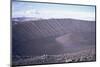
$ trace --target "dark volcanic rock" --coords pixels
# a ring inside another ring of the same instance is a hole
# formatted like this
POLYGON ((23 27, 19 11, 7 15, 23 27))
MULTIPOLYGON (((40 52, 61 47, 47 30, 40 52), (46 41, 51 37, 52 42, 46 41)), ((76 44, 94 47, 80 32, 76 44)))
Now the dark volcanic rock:
MULTIPOLYGON (((54 54, 61 54, 65 52, 69 52, 67 53, 73 52, 86 48, 86 47, 95 46, 95 21, 85 21, 81 20, 67 19, 47 19, 49 20, 44 20, 30 21, 26 21, 19 23, 21 22, 17 22, 17 24, 13 24, 12 27, 12 49, 13 53, 12 51, 13 56, 17 56, 15 55, 22 56, 39 56, 45 54, 51 55, 54 54)), ((12 20, 12 23, 16 22, 12 20)))

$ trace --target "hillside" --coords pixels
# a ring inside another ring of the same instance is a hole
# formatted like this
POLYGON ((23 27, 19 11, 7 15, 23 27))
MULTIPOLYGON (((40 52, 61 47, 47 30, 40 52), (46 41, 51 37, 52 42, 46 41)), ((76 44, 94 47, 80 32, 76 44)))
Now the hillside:
POLYGON ((51 55, 55 55, 69 53, 67 54, 72 53, 77 53, 77 52, 85 50, 89 48, 91 49, 91 48, 95 49, 95 21, 91 21, 71 19, 40 19, 42 20, 37 20, 21 21, 16 21, 12 20, 12 51, 13 51, 12 53, 14 58, 13 59, 13 60, 17 59, 14 57, 19 56, 30 56, 34 57, 44 55, 44 54, 51 55))

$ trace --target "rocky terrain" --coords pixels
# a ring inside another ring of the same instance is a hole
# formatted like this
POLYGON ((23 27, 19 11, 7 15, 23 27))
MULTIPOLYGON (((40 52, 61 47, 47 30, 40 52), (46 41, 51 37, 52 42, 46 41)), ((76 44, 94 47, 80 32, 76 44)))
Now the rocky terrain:
POLYGON ((93 61, 97 60, 94 58, 96 57, 95 48, 96 47, 95 44, 95 21, 90 21, 74 19, 46 19, 34 20, 30 20, 24 21, 20 19, 22 21, 14 20, 16 18, 12 19, 12 57, 13 65, 23 65, 36 64, 40 64, 57 63, 74 62, 89 61, 93 61))

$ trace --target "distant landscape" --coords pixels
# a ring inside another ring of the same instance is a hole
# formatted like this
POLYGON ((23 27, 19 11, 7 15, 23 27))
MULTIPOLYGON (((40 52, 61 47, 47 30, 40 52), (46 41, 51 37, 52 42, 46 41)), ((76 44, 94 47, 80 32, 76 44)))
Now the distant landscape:
POLYGON ((95 16, 96 12, 95 8, 96 9, 95 5, 87 6, 88 5, 83 5, 65 4, 48 3, 32 2, 16 1, 12 1, 12 12, 11 16, 12 26, 12 64, 14 66, 31 65, 48 64, 52 64, 57 63, 55 64, 62 63, 70 63, 83 62, 87 62, 96 61, 96 20, 95 16))
POLYGON ((67 63, 78 62, 91 61, 95 61, 96 59, 96 54, 95 50, 96 46, 96 38, 95 25, 95 21, 82 20, 78 19, 68 18, 58 18, 44 19, 38 18, 40 19, 29 17, 18 17, 16 18, 12 18, 12 61, 13 61, 12 65, 21 65, 42 64, 59 63, 67 63))

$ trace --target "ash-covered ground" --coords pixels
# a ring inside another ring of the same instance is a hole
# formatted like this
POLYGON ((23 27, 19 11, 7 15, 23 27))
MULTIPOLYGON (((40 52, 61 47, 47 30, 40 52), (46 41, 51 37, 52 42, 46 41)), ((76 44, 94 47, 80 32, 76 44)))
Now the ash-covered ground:
POLYGON ((16 65, 14 66, 21 65, 30 65, 43 64, 60 63, 78 62, 91 61, 95 61, 96 59, 96 42, 95 40, 96 36, 95 27, 95 21, 80 20, 72 19, 46 19, 34 20, 30 20, 24 21, 20 19, 22 21, 15 21, 13 18, 12 21, 12 65, 16 65))

